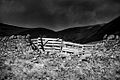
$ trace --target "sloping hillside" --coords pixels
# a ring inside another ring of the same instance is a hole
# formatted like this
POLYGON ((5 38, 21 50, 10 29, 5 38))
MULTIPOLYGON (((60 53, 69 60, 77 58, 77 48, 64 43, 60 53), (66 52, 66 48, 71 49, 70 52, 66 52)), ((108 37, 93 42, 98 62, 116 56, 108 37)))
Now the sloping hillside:
POLYGON ((77 43, 87 43, 95 41, 98 41, 103 39, 104 35, 109 34, 107 35, 111 34, 115 34, 120 35, 120 17, 119 17, 114 20, 106 24, 89 25, 88 26, 78 27, 76 27, 70 28, 56 32, 55 31, 43 28, 23 28, 10 25, 2 24, 1 22, 0 27, 0 35, 3 36, 7 36, 5 35, 9 36, 14 34, 25 35, 30 34, 32 38, 36 38, 40 36, 45 37, 57 38, 61 38, 66 41, 69 41, 77 43))
POLYGON ((29 28, 24 28, 11 25, 0 23, 0 36, 8 36, 19 33, 20 32, 27 30, 29 28))
POLYGON ((34 28, 32 29, 31 29, 24 31, 18 34, 24 35, 29 34, 31 35, 31 38, 36 38, 41 36, 42 37, 54 37, 52 38, 57 37, 57 33, 51 30, 43 28, 34 28))
POLYGON ((91 35, 93 35, 96 31, 100 29, 102 25, 100 24, 96 25, 92 25, 83 27, 77 27, 71 28, 61 31, 58 32, 59 36, 60 37, 65 40, 68 41, 74 42, 77 43, 83 43, 83 40, 91 35))
POLYGON ((84 40, 84 43, 96 41, 102 40, 104 35, 106 34, 109 35, 111 34, 120 35, 120 17, 117 18, 106 24, 98 30, 97 29, 96 33, 93 33, 95 34, 89 37, 84 40))

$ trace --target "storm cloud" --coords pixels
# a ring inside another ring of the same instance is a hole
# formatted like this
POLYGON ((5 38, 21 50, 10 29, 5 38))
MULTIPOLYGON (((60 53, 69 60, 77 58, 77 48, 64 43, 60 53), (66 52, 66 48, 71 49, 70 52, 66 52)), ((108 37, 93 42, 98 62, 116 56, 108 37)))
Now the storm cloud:
POLYGON ((0 3, 0 18, 2 22, 16 25, 20 26, 29 27, 43 27, 55 30, 58 30, 66 28, 79 26, 93 24, 108 22, 114 18, 120 15, 120 1, 118 0, 1 0, 0 3))

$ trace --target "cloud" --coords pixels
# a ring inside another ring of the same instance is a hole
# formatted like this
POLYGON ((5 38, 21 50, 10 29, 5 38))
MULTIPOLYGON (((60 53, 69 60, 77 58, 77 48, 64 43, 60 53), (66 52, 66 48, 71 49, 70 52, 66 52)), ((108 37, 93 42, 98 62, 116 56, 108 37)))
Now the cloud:
POLYGON ((120 0, 107 0, 107 2, 111 3, 115 3, 120 4, 120 0))
POLYGON ((46 28, 54 29, 54 30, 58 29, 62 29, 66 27, 85 25, 98 23, 101 22, 106 22, 110 20, 114 17, 119 15, 120 13, 120 1, 118 0, 1 0, 0 3, 0 10, 1 8, 0 15, 2 12, 2 16, 1 16, 4 22, 12 23, 21 25, 20 24, 29 26, 34 27, 44 26, 46 28))
POLYGON ((94 11, 96 8, 96 6, 98 6, 95 2, 91 2, 86 0, 80 0, 82 1, 78 0, 56 0, 58 1, 54 0, 50 0, 52 1, 47 0, 47 3, 45 0, 43 1, 46 6, 47 10, 48 10, 49 14, 53 16, 53 20, 55 27, 58 25, 62 26, 66 25, 67 26, 74 24, 75 24, 75 25, 79 23, 82 24, 83 24, 90 21, 91 20, 89 19, 93 20, 93 18, 95 15, 94 11), (88 18, 89 20, 87 20, 88 18), (64 25, 61 25, 62 24, 64 25))
MULTIPOLYGON (((112 18, 119 15, 120 13, 120 4, 118 2, 120 1, 114 0, 52 0, 50 1, 46 0, 50 3, 48 3, 44 0, 48 6, 47 7, 48 10, 50 14, 51 14, 57 17, 60 16, 60 19, 58 18, 58 23, 64 21, 64 20, 63 20, 65 18, 65 23, 65 24, 69 26, 70 23, 70 25, 75 24, 88 24, 101 22, 102 20, 106 22, 107 21, 112 18), (61 18, 63 18, 63 19, 62 19, 61 18)), ((57 20, 56 21, 57 23, 57 20)))
POLYGON ((20 12, 24 12, 25 8, 21 3, 20 5, 20 2, 13 0, 1 0, 1 4, 0 8, 2 13, 11 13, 20 12))
POLYGON ((22 15, 22 14, 25 10, 25 6, 21 4, 18 0, 0 0, 0 17, 2 21, 7 21, 5 22, 9 21, 8 22, 13 20, 16 19, 17 16, 22 15))
POLYGON ((106 1, 103 2, 105 3, 101 4, 102 5, 95 10, 96 14, 96 18, 101 21, 103 22, 107 22, 111 21, 114 17, 120 16, 120 3, 117 2, 117 0, 112 1, 114 0, 108 0, 106 1))

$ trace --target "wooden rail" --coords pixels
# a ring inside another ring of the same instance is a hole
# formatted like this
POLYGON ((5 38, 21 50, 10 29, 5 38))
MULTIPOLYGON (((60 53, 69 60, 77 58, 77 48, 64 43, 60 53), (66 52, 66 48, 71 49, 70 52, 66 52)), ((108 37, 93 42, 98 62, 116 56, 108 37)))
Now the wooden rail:
MULTIPOLYGON (((56 38, 42 38, 43 44, 46 44, 43 46, 46 52, 57 51, 59 52, 72 53, 86 52, 90 52, 93 48, 94 45, 90 44, 80 44, 69 42, 63 41, 62 39, 56 38)), ((41 48, 41 42, 40 38, 36 38, 38 39, 32 39, 32 41, 40 50, 41 48)))

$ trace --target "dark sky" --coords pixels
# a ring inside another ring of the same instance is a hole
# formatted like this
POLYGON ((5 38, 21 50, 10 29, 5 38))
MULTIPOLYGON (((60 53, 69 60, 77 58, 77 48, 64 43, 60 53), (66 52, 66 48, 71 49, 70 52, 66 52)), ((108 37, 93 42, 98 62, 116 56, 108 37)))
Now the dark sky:
POLYGON ((108 22, 114 18, 120 15, 120 0, 0 0, 0 22, 12 24, 20 26, 33 28, 36 27, 42 27, 51 29, 56 30, 58 30, 70 27, 86 25, 93 24, 108 22))

